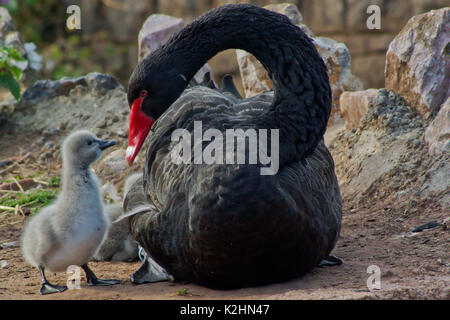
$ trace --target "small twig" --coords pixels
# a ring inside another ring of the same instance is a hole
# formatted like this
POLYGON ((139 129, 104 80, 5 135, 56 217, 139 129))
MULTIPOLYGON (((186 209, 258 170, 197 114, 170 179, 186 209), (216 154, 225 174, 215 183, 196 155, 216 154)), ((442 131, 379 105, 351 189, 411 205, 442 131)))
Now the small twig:
POLYGON ((40 199, 36 199, 32 201, 31 201, 27 203, 26 202, 26 207, 27 207, 32 204, 34 204, 40 201, 38 200, 40 199))
POLYGON ((6 194, 0 197, 0 202, 4 199, 8 198, 11 196, 8 194, 6 194))
POLYGON ((1 190, 0 188, 0 193, 22 193, 20 191, 12 190, 1 190))
POLYGON ((32 154, 29 152, 27 153, 17 161, 12 164, 8 167, 0 171, 0 175, 1 175, 8 172, 20 163, 22 162, 32 154))
POLYGON ((17 180, 16 178, 12 178, 14 183, 18 186, 19 190, 23 193, 25 192, 21 185, 20 184, 17 180))
POLYGON ((19 214, 18 213, 19 211, 24 218, 25 216, 25 215, 21 207, 17 204, 15 208, 16 209, 15 211, 15 215, 19 214))
POLYGON ((49 182, 47 182, 33 178, 33 181, 39 184, 45 185, 48 186, 49 182))
POLYGON ((5 206, 0 205, 0 210, 13 211, 17 210, 16 209, 15 207, 11 207, 5 206))
POLYGON ((24 222, 22 221, 17 221, 13 222, 0 225, 0 228, 3 227, 10 225, 18 224, 19 223, 24 222))

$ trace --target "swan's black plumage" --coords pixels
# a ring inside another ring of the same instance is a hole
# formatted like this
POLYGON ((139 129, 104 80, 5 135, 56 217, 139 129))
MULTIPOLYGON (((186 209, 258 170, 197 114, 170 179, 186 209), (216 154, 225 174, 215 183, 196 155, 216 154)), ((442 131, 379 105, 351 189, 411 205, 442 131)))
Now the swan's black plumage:
POLYGON ((158 119, 150 132, 143 187, 137 186, 128 193, 124 206, 127 211, 141 203, 144 197, 155 208, 131 217, 130 226, 133 236, 150 254, 163 267, 176 279, 192 280, 210 287, 230 288, 261 284, 290 279, 304 274, 316 266, 333 248, 339 235, 341 219, 341 200, 332 158, 322 140, 331 108, 331 93, 326 68, 310 39, 284 16, 252 5, 228 5, 208 12, 183 29, 158 50, 147 57, 137 66, 130 80, 128 95, 130 105, 143 89, 148 90, 149 97, 141 109, 149 116, 158 119), (260 175, 260 165, 236 165, 174 164, 170 158, 172 132, 178 128, 184 128, 192 132, 194 121, 202 121, 203 132, 212 127, 223 132, 227 129, 280 129, 280 168, 276 175, 260 175), (260 60, 268 71, 274 86, 274 91, 243 100, 236 96, 203 86, 186 87, 195 73, 206 61, 217 53, 228 48, 238 48, 251 52, 260 60))

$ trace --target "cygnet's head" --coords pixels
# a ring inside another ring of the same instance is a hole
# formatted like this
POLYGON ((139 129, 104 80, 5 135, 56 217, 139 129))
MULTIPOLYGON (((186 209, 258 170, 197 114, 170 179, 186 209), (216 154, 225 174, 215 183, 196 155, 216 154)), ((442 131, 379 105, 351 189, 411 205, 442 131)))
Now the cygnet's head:
POLYGON ((63 162, 75 166, 86 168, 101 157, 102 151, 111 146, 115 145, 117 141, 109 140, 102 140, 98 138, 92 133, 86 130, 82 130, 71 133, 65 140, 62 147, 63 155, 63 162))

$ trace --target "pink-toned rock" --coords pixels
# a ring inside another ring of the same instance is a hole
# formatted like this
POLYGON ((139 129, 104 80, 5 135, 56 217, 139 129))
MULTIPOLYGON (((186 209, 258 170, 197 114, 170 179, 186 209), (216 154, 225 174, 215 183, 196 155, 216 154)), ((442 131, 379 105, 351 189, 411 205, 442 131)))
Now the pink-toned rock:
POLYGON ((247 98, 254 96, 262 92, 268 91, 272 90, 272 85, 269 77, 266 70, 258 60, 251 54, 243 50, 237 49, 236 52, 237 60, 241 76, 243 88, 244 88, 245 96, 247 98))
POLYGON ((327 67, 332 94, 332 109, 330 117, 329 124, 333 123, 340 113, 339 99, 343 91, 358 91, 363 90, 363 85, 359 78, 351 73, 351 58, 349 50, 344 43, 339 43, 332 39, 324 37, 313 37, 314 43, 318 51, 325 63, 327 67))
POLYGON ((184 27, 184 23, 182 19, 177 18, 161 14, 153 14, 146 19, 138 35, 139 57, 139 61, 141 60, 150 53, 154 51, 165 43, 169 39, 171 35, 180 30, 184 27))
MULTIPOLYGON (((139 62, 146 56, 157 49, 169 40, 172 35, 184 27, 184 20, 163 14, 153 14, 147 18, 139 32, 138 39, 138 45, 139 49, 138 56, 139 62)), ((205 73, 210 72, 212 79, 213 75, 211 68, 206 63, 196 74, 194 78, 197 82, 201 82, 205 73)))
POLYGON ((428 127, 425 132, 424 138, 427 143, 429 147, 429 155, 436 155, 444 151, 446 152, 450 152, 450 96, 442 106, 439 112, 431 123, 428 127))
MULTIPOLYGON (((315 37, 306 25, 297 22, 302 21, 302 17, 296 6, 292 4, 278 4, 265 6, 267 9, 284 14, 294 23, 296 23, 308 36, 312 38, 319 53, 327 66, 332 92, 332 101, 333 107, 330 117, 329 124, 333 123, 335 119, 339 117, 339 98, 342 92, 362 90, 363 86, 359 78, 351 73, 351 57, 348 48, 342 43, 337 42, 332 39, 324 37, 315 37)), ((237 58, 245 94, 247 98, 272 89, 272 84, 265 69, 254 56, 249 53, 242 50, 237 50, 237 58)))
POLYGON ((347 92, 343 92, 340 96, 340 108, 341 114, 345 120, 346 125, 346 129, 350 129, 358 127, 360 120, 366 113, 370 105, 373 104, 378 92, 378 89, 368 89, 363 91, 347 92))
POLYGON ((385 78, 385 87, 389 90, 393 90, 404 97, 420 114, 424 115, 429 112, 436 113, 450 94, 450 61, 449 57, 450 47, 450 7, 437 10, 433 10, 421 15, 411 18, 406 25, 390 44, 386 57, 385 78))

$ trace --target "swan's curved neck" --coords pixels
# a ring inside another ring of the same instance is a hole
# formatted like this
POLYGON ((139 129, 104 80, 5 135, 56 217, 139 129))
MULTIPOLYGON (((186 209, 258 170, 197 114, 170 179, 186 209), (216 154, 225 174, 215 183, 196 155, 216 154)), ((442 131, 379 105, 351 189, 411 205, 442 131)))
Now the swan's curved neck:
MULTIPOLYGON (((192 78, 198 69, 212 57, 219 52, 230 48, 242 49, 251 53, 262 63, 267 70, 273 84, 275 95, 273 106, 274 127, 278 126, 286 128, 284 138, 293 141, 297 144, 296 151, 304 154, 312 151, 323 136, 331 109, 331 91, 326 70, 326 66, 309 38, 297 27, 290 22, 287 17, 252 5, 228 5, 212 11, 200 17, 186 27, 161 48, 162 58, 170 59, 164 64, 172 67, 181 72, 188 78, 192 78)), ((280 132, 280 138, 283 139, 283 132, 280 132)))

